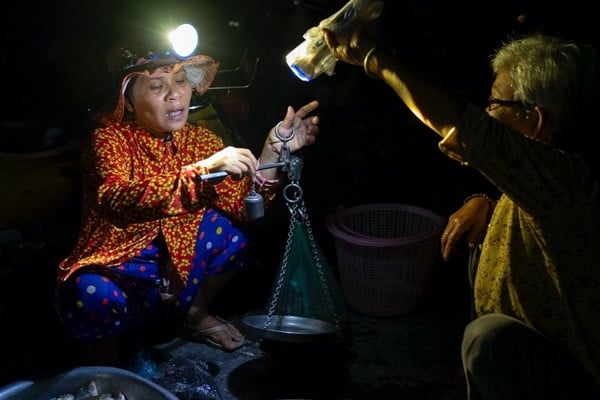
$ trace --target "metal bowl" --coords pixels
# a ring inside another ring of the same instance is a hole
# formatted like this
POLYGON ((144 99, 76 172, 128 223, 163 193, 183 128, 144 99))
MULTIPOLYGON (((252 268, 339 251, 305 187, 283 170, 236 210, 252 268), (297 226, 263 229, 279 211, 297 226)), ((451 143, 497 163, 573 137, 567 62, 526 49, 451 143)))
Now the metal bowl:
POLYGON ((113 393, 120 392, 124 394, 127 400, 178 400, 177 396, 164 388, 130 371, 113 367, 93 366, 72 369, 52 378, 35 382, 31 381, 19 381, 0 388, 0 399, 15 400, 28 400, 51 399, 67 393, 74 393, 93 378, 96 382, 98 391, 104 393, 113 393))
POLYGON ((244 316, 241 321, 249 328, 251 334, 259 338, 289 342, 312 342, 325 340, 334 338, 338 333, 338 328, 333 324, 329 322, 321 320, 305 317, 285 315, 267 315, 257 314, 244 316))

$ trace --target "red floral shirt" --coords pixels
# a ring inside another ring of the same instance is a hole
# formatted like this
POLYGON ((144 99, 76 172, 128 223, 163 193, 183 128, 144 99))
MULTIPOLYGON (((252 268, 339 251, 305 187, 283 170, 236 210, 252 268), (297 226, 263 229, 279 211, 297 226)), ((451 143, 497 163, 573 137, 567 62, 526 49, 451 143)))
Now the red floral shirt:
MULTIPOLYGON (((60 263, 58 277, 59 282, 66 280, 76 269, 89 265, 116 266, 134 257, 160 233, 164 236, 172 262, 184 282, 186 282, 194 254, 196 236, 206 208, 213 207, 220 210, 235 220, 245 220, 244 199, 251 191, 250 178, 235 181, 228 176, 221 180, 208 180, 196 181, 190 165, 208 157, 224 147, 222 139, 205 128, 188 124, 181 130, 174 132, 172 140, 166 141, 153 137, 133 122, 124 122, 94 130, 84 146, 82 156, 83 203, 81 228, 74 248, 70 255, 60 263)), ((275 197, 275 186, 264 186, 259 189, 266 207, 275 197)))

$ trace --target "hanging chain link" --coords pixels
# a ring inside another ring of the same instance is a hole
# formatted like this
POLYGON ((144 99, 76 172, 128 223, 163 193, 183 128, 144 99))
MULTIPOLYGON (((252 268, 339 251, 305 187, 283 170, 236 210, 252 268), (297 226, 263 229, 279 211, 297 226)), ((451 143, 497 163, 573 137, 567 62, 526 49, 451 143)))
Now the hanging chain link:
POLYGON ((280 294, 283 287, 284 279, 286 275, 289 258, 293 241, 294 229, 296 221, 295 212, 291 218, 283 257, 279 272, 279 274, 274 287, 271 302, 268 308, 268 313, 265 322, 265 329, 267 329, 270 324, 278 303, 280 294))
POLYGON ((326 276, 324 272, 324 267, 321 262, 319 248, 313 234, 308 214, 303 201, 302 201, 300 213, 303 215, 303 221, 305 226, 311 249, 312 249, 313 257, 322 286, 325 290, 326 299, 329 310, 334 319, 335 325, 338 329, 341 327, 341 316, 337 313, 326 276))
MULTIPOLYGON (((334 320, 336 327, 340 329, 340 316, 336 310, 320 257, 318 246, 314 237, 305 205, 303 199, 303 192, 298 182, 300 178, 300 173, 302 165, 301 159, 291 155, 284 169, 288 172, 288 176, 290 183, 284 187, 283 194, 287 204, 288 209, 291 215, 284 253, 278 276, 273 289, 270 303, 267 309, 268 313, 263 329, 267 329, 270 325, 278 304, 281 291, 283 287, 293 242, 296 225, 298 221, 302 222, 306 228, 306 232, 308 237, 318 275, 325 294, 328 308, 334 320)), ((285 143, 283 147, 288 147, 285 143)))

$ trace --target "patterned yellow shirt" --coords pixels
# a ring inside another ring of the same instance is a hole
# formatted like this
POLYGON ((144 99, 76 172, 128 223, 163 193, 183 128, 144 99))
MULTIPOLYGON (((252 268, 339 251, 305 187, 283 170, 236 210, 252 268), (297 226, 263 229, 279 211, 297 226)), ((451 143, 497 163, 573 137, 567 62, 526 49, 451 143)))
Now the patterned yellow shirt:
POLYGON ((493 213, 483 245, 475 281, 475 307, 478 314, 501 313, 513 316, 542 332, 578 358, 600 384, 600 195, 598 182, 583 159, 513 132, 481 110, 469 105, 465 113, 462 125, 456 132, 457 146, 447 150, 458 156, 466 164, 478 170, 503 193, 493 213))

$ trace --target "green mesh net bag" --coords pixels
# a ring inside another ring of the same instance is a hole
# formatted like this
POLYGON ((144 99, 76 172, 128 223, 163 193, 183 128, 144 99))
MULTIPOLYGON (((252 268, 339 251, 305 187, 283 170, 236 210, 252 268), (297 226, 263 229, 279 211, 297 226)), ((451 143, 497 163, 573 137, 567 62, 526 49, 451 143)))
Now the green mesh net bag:
POLYGON ((344 302, 336 280, 312 234, 305 223, 294 221, 291 230, 285 252, 281 262, 278 276, 272 289, 268 303, 269 313, 281 315, 291 315, 316 319, 333 323, 337 325, 345 314, 344 302))
POLYGON ((313 235, 307 211, 302 198, 302 190, 298 182, 303 161, 295 156, 288 156, 286 142, 289 138, 280 138, 284 143, 281 152, 285 166, 281 169, 287 172, 291 182, 283 188, 283 196, 286 200, 291 216, 285 249, 274 284, 271 291, 264 315, 246 315, 243 321, 255 334, 264 338, 288 341, 312 341, 334 336, 345 340, 348 326, 344 298, 333 273, 327 264, 322 252, 313 235))
POLYGON ((288 341, 308 341, 319 340, 324 337, 336 337, 345 340, 348 324, 344 298, 337 281, 313 235, 304 205, 291 207, 292 216, 284 253, 267 304, 264 315, 247 316, 245 322, 257 333, 265 338, 288 341))

